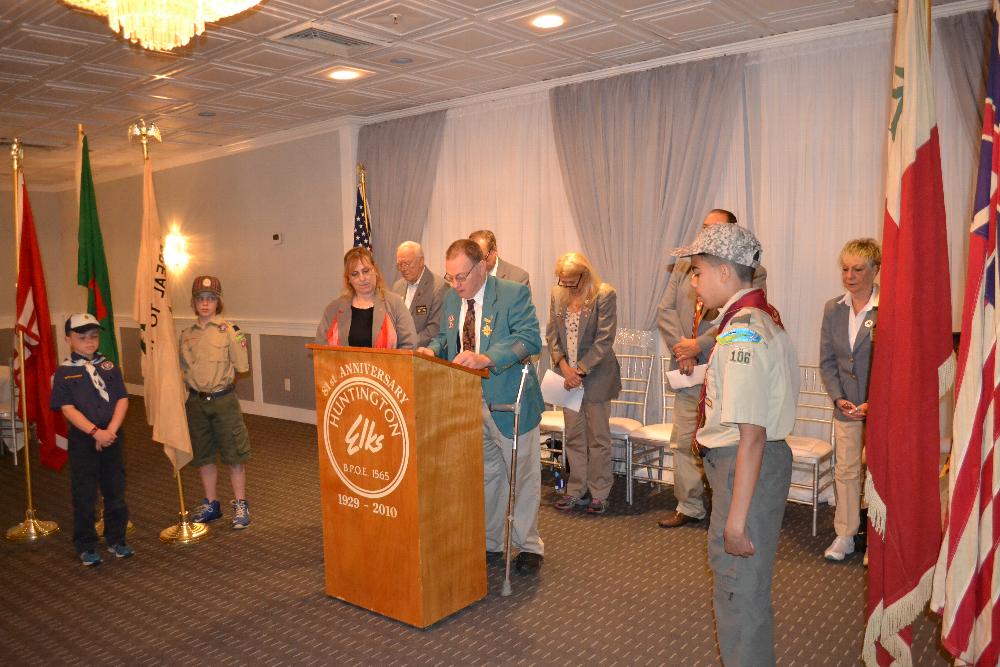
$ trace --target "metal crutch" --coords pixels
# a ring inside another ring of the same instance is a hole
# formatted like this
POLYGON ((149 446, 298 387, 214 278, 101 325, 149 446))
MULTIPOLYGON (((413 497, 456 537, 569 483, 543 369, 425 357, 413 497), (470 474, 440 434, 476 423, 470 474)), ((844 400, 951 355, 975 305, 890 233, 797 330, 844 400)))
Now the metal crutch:
POLYGON ((522 369, 522 376, 514 404, 489 404, 489 410, 497 412, 513 412, 514 416, 513 441, 512 447, 507 514, 505 524, 504 546, 505 558, 505 578, 502 589, 501 595, 506 597, 512 594, 510 575, 511 559, 511 551, 510 546, 516 491, 517 455, 519 431, 519 426, 522 396, 530 362, 526 362, 522 369))

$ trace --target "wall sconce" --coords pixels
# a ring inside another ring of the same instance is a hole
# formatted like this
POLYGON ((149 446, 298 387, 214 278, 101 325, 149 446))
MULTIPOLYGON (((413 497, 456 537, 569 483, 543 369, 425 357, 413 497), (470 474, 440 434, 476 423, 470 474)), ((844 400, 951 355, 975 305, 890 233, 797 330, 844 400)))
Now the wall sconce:
POLYGON ((186 241, 176 224, 167 235, 164 242, 163 257, 167 268, 175 272, 183 270, 187 265, 190 257, 186 251, 186 241))

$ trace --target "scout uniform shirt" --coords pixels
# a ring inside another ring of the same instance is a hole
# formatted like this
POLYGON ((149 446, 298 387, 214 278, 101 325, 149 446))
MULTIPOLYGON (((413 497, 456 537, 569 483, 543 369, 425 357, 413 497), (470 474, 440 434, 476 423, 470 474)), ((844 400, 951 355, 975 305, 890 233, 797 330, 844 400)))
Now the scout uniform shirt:
MULTIPOLYGON (((799 372, 796 352, 786 331, 761 309, 747 307, 738 311, 717 338, 706 372, 705 409, 705 424, 697 430, 696 438, 699 445, 710 448, 738 445, 740 437, 738 425, 744 423, 765 427, 767 441, 783 440, 790 434, 794 425, 799 388, 799 372)), ((724 314, 730 305, 751 290, 738 291, 719 312, 724 314)))
POLYGON ((236 372, 243 373, 249 371, 249 364, 245 336, 234 326, 219 316, 214 316, 203 328, 197 321, 180 334, 180 353, 181 369, 188 387, 195 391, 213 393, 224 390, 233 384, 236 372))
MULTIPOLYGON (((119 400, 128 396, 120 370, 114 363, 96 354, 90 365, 103 383, 103 391, 106 396, 102 396, 84 363, 85 358, 74 352, 55 370, 50 401, 51 409, 58 410, 65 405, 72 405, 96 426, 103 429, 110 423, 119 400)), ((88 435, 67 421, 70 435, 88 435)))

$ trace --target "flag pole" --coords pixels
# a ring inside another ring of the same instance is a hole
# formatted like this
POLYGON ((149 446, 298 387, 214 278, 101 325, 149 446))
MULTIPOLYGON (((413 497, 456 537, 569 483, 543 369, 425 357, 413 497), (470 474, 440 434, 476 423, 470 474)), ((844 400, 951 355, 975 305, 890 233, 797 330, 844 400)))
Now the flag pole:
MULTIPOLYGON (((194 523, 189 521, 184 497, 182 479, 180 471, 175 468, 174 473, 176 480, 179 506, 178 523, 170 526, 161 531, 159 536, 161 541, 174 544, 187 544, 197 542, 207 537, 209 533, 209 527, 202 523, 194 523)), ((128 128, 129 141, 138 140, 141 144, 144 162, 149 161, 149 143, 151 139, 162 142, 161 134, 158 128, 154 123, 146 124, 143 118, 128 128)))
MULTIPOLYGON (((15 327, 17 331, 18 361, 20 365, 19 382, 20 405, 22 420, 22 439, 24 455, 26 496, 27 507, 24 521, 6 530, 6 539, 12 541, 34 541, 59 531, 57 522, 40 520, 36 518, 33 500, 28 434, 29 430, 26 395, 26 380, 23 330, 15 327)), ((21 213, 18 209, 19 191, 23 194, 20 183, 20 174, 23 164, 23 150, 19 139, 15 138, 11 146, 12 167, 13 219, 15 231, 16 276, 20 271, 20 256, 21 234, 20 227, 17 223, 21 213)), ((16 428, 13 434, 16 449, 16 428)))

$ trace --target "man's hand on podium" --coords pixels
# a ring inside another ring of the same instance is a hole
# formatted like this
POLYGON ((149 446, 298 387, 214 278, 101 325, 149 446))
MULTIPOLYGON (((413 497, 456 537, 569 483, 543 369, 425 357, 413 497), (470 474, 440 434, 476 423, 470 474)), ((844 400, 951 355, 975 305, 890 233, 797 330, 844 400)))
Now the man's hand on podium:
POLYGON ((460 352, 454 359, 453 363, 466 367, 479 370, 493 365, 493 361, 486 355, 473 352, 470 350, 460 352))
POLYGON ((427 356, 436 356, 431 349, 427 347, 417 347, 414 351, 419 354, 427 356))

